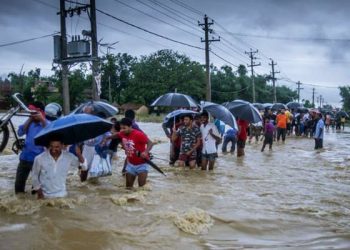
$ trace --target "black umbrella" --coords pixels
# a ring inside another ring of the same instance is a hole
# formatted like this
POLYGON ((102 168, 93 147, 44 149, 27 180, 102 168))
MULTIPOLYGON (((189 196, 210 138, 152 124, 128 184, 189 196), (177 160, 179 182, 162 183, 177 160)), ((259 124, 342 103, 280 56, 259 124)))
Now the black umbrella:
POLYGON ((60 138, 64 144, 68 145, 73 144, 84 141, 89 139, 94 138, 110 130, 112 126, 112 123, 93 115, 85 114, 77 114, 75 115, 69 115, 61 118, 52 122, 39 133, 34 139, 36 145, 47 146, 52 138, 60 138))
POLYGON ((180 117, 184 115, 190 114, 191 115, 195 115, 199 113, 191 110, 179 109, 180 110, 176 110, 166 115, 166 116, 163 121, 163 125, 164 123, 166 127, 170 128, 174 126, 174 122, 176 119, 176 117, 180 117))
POLYGON ((89 101, 82 104, 77 108, 70 113, 73 114, 79 114, 83 113, 85 107, 90 106, 93 108, 93 113, 91 114, 97 115, 101 114, 102 112, 105 117, 110 117, 115 115, 119 112, 117 108, 113 106, 106 102, 100 101, 89 101))
POLYGON ((227 108, 222 105, 220 105, 215 103, 203 101, 202 103, 201 101, 201 108, 209 113, 216 118, 235 129, 238 130, 238 128, 235 117, 232 114, 227 108))
MULTIPOLYGON (((145 158, 142 157, 142 159, 144 159, 146 163, 147 163, 156 170, 160 173, 164 175, 165 176, 167 175, 153 162, 149 159, 145 158)), ((141 157, 141 153, 140 151, 137 151, 137 156, 140 157, 141 157)))
POLYGON ((305 114, 309 112, 309 109, 304 107, 301 107, 297 109, 297 112, 304 113, 305 114))
POLYGON ((339 117, 349 117, 349 115, 344 111, 340 111, 338 112, 337 112, 336 116, 339 117))
POLYGON ((288 109, 288 108, 285 104, 279 103, 275 103, 271 106, 271 110, 275 110, 288 109))
POLYGON ((152 106, 158 106, 177 107, 184 107, 189 108, 194 107, 198 107, 198 104, 189 96, 184 94, 178 93, 167 93, 157 98, 151 105, 152 106))
POLYGON ((265 108, 265 106, 263 104, 259 103, 253 103, 253 106, 259 110, 264 110, 265 108))
POLYGON ((298 110, 296 109, 301 108, 303 107, 303 105, 297 102, 289 102, 285 105, 290 109, 298 110))
POLYGON ((263 120, 259 112, 251 103, 241 100, 236 100, 231 102, 226 105, 226 108, 229 109, 234 116, 240 119, 245 120, 251 123, 257 123, 263 120))
POLYGON ((271 108, 273 104, 271 103, 265 103, 263 104, 262 104, 265 109, 268 108, 266 109, 271 109, 271 108))

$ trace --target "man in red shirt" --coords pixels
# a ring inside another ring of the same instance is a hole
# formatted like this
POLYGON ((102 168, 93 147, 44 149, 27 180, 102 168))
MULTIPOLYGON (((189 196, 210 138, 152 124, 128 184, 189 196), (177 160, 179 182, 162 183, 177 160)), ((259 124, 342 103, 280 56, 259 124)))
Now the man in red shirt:
POLYGON ((120 122, 120 132, 116 133, 107 139, 111 139, 115 137, 120 138, 127 157, 126 174, 126 188, 132 188, 135 181, 136 177, 138 177, 138 181, 139 187, 143 187, 146 183, 148 172, 149 167, 145 160, 149 158, 149 153, 153 146, 153 144, 146 135, 142 132, 136 129, 132 129, 132 121, 128 118, 123 118, 120 122))
POLYGON ((237 124, 239 129, 237 141, 237 157, 240 157, 245 155, 244 149, 245 147, 245 143, 247 139, 247 131, 249 124, 248 122, 244 120, 238 119, 238 120, 237 124))

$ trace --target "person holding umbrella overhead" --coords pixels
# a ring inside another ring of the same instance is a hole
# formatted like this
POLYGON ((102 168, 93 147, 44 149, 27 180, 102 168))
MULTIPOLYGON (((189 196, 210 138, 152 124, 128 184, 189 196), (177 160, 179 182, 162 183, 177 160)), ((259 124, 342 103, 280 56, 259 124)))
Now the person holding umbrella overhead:
POLYGON ((45 117, 44 109, 44 105, 40 102, 35 102, 31 104, 30 103, 29 108, 31 112, 29 117, 24 124, 19 126, 18 133, 19 136, 23 136, 26 135, 25 144, 23 149, 20 155, 20 161, 18 165, 16 173, 15 186, 15 192, 16 194, 25 192, 25 188, 26 182, 33 165, 35 157, 40 154, 44 151, 44 147, 35 144, 34 137, 41 131, 50 123, 45 117))
MULTIPOLYGON (((70 145, 96 137, 110 130, 112 125, 111 123, 92 115, 82 114, 78 114, 76 115, 69 115, 56 120, 49 124, 36 135, 34 139, 35 145, 48 147, 50 148, 35 158, 33 170, 33 185, 38 191, 38 198, 45 198, 62 197, 66 195, 65 179, 70 166, 79 166, 78 160, 74 156, 63 149, 64 145, 70 145)), ((81 151, 78 146, 76 149, 76 153, 79 158, 79 162, 84 164, 82 165, 83 169, 87 169, 87 162, 82 155, 81 151)))

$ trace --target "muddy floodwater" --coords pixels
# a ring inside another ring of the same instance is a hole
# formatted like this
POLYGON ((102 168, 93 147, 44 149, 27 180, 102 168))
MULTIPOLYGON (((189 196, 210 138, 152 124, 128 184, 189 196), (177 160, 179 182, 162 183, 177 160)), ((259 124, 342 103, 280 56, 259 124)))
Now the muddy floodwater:
MULTIPOLYGON (((211 172, 196 170, 192 171, 171 167, 164 160, 168 158, 169 144, 159 124, 151 123, 139 123, 140 127, 157 143, 154 147, 155 162, 167 173, 166 178, 151 168, 148 183, 145 188, 126 191, 124 179, 120 174, 124 159, 123 151, 118 152, 119 159, 113 161, 114 171, 113 176, 100 178, 99 182, 80 183, 77 171, 72 171, 67 181, 68 197, 63 199, 38 201, 30 193, 20 197, 14 196, 13 186, 18 156, 6 152, 0 158, 0 249, 191 249, 350 249, 350 130, 340 133, 330 132, 325 134, 324 149, 320 151, 313 151, 314 143, 312 139, 288 137, 285 144, 274 144, 273 151, 260 152, 262 142, 247 144, 246 157, 237 160, 236 156, 219 154, 215 170, 211 172)), ((26 190, 30 190, 31 182, 29 178, 26 190)))

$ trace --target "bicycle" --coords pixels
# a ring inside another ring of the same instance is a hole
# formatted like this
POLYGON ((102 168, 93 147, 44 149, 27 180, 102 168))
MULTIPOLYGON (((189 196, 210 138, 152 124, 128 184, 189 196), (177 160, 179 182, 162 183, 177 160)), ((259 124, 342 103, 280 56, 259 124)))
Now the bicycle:
POLYGON ((0 119, 0 153, 4 150, 7 145, 9 139, 10 133, 10 129, 11 129, 15 137, 15 141, 12 146, 12 151, 17 154, 23 149, 25 140, 18 137, 18 136, 13 123, 11 119, 12 119, 13 116, 29 116, 30 111, 26 105, 20 100, 20 93, 16 93, 12 95, 12 98, 17 102, 17 106, 13 107, 4 114, 0 119), (21 109, 22 108, 27 114, 22 114, 24 115, 17 114, 21 109), (11 125, 9 129, 8 125, 11 125))

